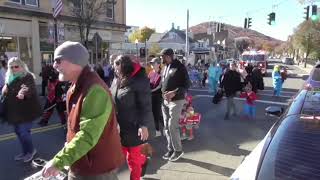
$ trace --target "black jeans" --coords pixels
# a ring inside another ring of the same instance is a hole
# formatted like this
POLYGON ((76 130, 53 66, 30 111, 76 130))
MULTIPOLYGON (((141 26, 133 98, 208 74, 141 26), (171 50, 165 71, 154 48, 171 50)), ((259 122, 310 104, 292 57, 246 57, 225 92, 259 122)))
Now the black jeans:
POLYGON ((45 96, 46 89, 48 82, 48 80, 42 80, 42 85, 41 83, 42 87, 42 94, 40 95, 45 96))
POLYGON ((157 131, 160 131, 160 124, 163 128, 163 120, 162 111, 161 107, 163 99, 162 98, 162 94, 160 93, 153 93, 152 96, 152 110, 154 118, 155 127, 157 131))

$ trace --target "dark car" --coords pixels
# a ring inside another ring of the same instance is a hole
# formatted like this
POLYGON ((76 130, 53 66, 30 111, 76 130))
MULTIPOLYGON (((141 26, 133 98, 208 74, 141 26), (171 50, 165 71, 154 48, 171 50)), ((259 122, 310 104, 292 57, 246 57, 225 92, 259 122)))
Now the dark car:
POLYGON ((292 65, 294 65, 294 61, 293 58, 291 58, 285 57, 287 58, 283 58, 282 61, 283 64, 292 65))
POLYGON ((314 67, 311 72, 309 76, 306 80, 304 84, 304 88, 310 90, 314 88, 320 88, 320 62, 318 62, 314 67))
POLYGON ((320 91, 316 90, 309 90, 303 89, 295 97, 285 112, 279 107, 269 107, 265 110, 267 114, 275 116, 281 116, 279 120, 275 123, 265 137, 236 170, 231 177, 231 179, 236 180, 289 180, 293 179, 302 180, 320 180, 320 95, 320 91))

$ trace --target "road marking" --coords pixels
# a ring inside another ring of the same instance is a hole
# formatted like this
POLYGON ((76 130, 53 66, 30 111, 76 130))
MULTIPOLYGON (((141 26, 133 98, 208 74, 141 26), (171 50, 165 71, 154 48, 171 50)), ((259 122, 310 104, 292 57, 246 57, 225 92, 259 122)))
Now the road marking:
MULTIPOLYGON (((208 89, 190 89, 188 90, 195 91, 204 92, 208 92, 208 89)), ((285 91, 281 91, 281 93, 290 94, 296 94, 298 91, 297 92, 285 91)), ((258 92, 272 92, 273 94, 273 90, 263 90, 261 91, 258 92)))
MULTIPOLYGON (((31 129, 31 134, 34 134, 48 131, 61 128, 65 125, 62 125, 59 123, 56 124, 54 124, 44 127, 35 128, 31 129)), ((0 135, 0 142, 3 141, 7 140, 14 139, 16 138, 16 134, 14 133, 10 133, 6 134, 0 135)))
MULTIPOLYGON (((294 94, 294 95, 299 92, 298 91, 298 90, 296 91, 298 92, 286 91, 281 91, 281 93, 290 94, 294 94)), ((274 90, 262 90, 262 92, 272 92, 273 94, 274 90)))
MULTIPOLYGON (((268 94, 259 93, 256 95, 260 96, 258 95, 263 96, 274 97, 274 95, 268 94)), ((280 97, 287 98, 291 98, 294 96, 286 96, 282 95, 284 96, 277 96, 280 97)))
MULTIPOLYGON (((262 100, 256 100, 256 102, 267 104, 283 105, 285 106, 289 105, 289 103, 279 102, 270 101, 262 100)), ((211 95, 195 95, 194 97, 198 98, 205 97, 213 98, 213 96, 211 95)), ((244 101, 247 99, 235 97, 234 99, 244 101)), ((225 98, 226 97, 222 98, 225 99, 225 98)))

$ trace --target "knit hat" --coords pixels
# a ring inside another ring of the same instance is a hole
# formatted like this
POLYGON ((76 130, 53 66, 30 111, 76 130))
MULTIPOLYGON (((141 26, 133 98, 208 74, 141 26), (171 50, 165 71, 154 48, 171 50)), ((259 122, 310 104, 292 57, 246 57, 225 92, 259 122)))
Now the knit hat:
POLYGON ((72 64, 76 64, 81 66, 84 67, 89 64, 89 55, 88 51, 82 44, 78 42, 67 41, 63 43, 56 48, 54 54, 54 60, 58 59, 62 59, 71 62, 72 64))

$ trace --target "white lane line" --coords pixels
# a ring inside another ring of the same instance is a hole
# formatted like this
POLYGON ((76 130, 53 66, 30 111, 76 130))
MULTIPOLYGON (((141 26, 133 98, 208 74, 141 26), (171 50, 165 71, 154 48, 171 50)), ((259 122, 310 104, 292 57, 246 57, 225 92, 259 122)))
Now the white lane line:
POLYGON ((208 89, 190 89, 188 90, 195 91, 208 92, 208 89))
MULTIPOLYGON (((188 90, 195 91, 204 92, 208 92, 208 89, 190 89, 188 90)), ((286 94, 292 94, 294 95, 298 92, 283 91, 280 92, 286 94)), ((273 93, 273 90, 263 90, 261 91, 258 92, 271 92, 273 93)), ((291 96, 280 96, 283 97, 293 97, 291 96)), ((267 96, 267 94, 262 94, 265 95, 267 96)), ((259 95, 260 93, 257 94, 259 95)))
MULTIPOLYGON (((260 96, 258 95, 263 96, 273 97, 275 96, 271 94, 267 94, 259 93, 256 95, 260 96)), ((280 95, 282 96, 277 96, 280 97, 287 98, 291 98, 294 96, 288 96, 280 95)))
MULTIPOLYGON (((297 92, 285 91, 281 91, 281 93, 290 94, 295 94, 299 91, 297 89, 297 92)), ((272 92, 273 94, 273 90, 263 90, 261 91, 259 92, 272 92)))
MULTIPOLYGON (((256 102, 267 104, 272 104, 281 105, 285 105, 285 106, 289 105, 289 103, 279 102, 270 101, 262 100, 256 100, 256 102)), ((193 97, 197 97, 201 98, 206 97, 212 98, 214 96, 210 95, 196 95, 193 97)), ((246 100, 243 98, 242 98, 235 97, 234 99, 244 101, 246 100)), ((226 97, 222 98, 225 99, 225 98, 226 97)))

